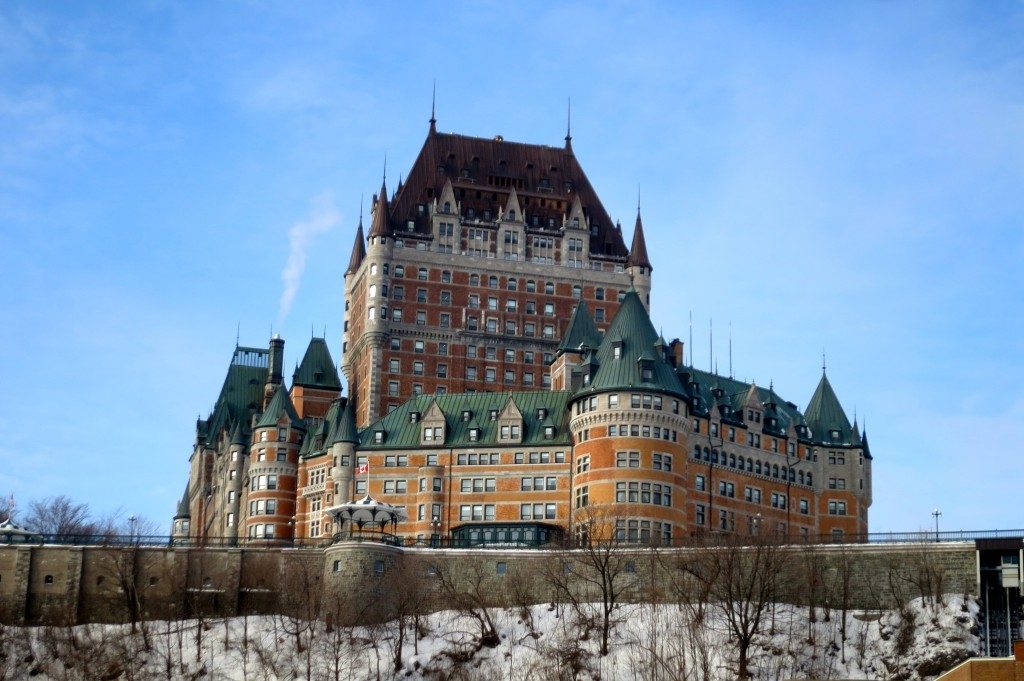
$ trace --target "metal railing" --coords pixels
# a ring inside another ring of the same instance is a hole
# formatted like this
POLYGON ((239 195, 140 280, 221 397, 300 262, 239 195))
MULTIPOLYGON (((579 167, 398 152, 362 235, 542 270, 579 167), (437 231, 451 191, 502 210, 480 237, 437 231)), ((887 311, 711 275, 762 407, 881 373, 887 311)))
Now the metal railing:
MULTIPOLYGON (((445 535, 423 538, 403 537, 391 534, 337 534, 332 537, 316 538, 232 537, 178 538, 167 535, 117 535, 39 534, 0 534, 0 545, 61 545, 127 547, 225 547, 322 548, 341 541, 377 542, 395 546, 415 548, 475 548, 508 549, 513 548, 536 549, 540 548, 561 549, 572 548, 577 544, 569 539, 553 540, 476 541, 445 535)), ((1024 529, 980 530, 885 532, 863 534, 794 536, 772 534, 755 535, 721 532, 705 532, 666 541, 618 539, 611 542, 626 547, 647 547, 678 548, 741 544, 748 540, 752 543, 770 542, 781 545, 824 544, 883 544, 960 542, 990 539, 1019 539, 1024 545, 1024 529)))

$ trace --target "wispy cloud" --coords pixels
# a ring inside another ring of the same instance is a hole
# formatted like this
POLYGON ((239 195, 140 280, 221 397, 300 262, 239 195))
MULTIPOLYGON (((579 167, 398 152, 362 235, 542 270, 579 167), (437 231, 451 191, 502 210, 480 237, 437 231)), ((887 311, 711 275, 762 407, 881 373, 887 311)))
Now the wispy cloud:
POLYGON ((333 193, 326 190, 312 199, 309 217, 294 223, 289 230, 289 256, 281 275, 284 286, 279 305, 278 322, 283 322, 290 311, 299 288, 306 264, 308 250, 316 237, 328 231, 340 222, 340 214, 335 204, 333 193))

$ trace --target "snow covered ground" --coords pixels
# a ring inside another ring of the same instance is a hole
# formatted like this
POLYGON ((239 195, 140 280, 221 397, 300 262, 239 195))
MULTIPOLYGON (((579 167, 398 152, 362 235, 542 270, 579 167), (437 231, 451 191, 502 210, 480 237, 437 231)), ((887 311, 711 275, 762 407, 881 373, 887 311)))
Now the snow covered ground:
MULTIPOLYGON (((726 681, 736 678, 737 647, 720 609, 630 603, 614 610, 609 655, 599 656, 598 608, 575 612, 565 606, 538 605, 527 608, 488 611, 499 636, 496 647, 480 646, 480 623, 469 615, 448 611, 429 615, 406 625, 400 649, 398 622, 349 629, 275 616, 149 623, 132 635, 128 626, 84 625, 72 628, 0 628, 0 678, 81 679, 501 679, 539 681, 547 679, 670 680, 726 681), (402 666, 395 672, 396 652, 402 666)), ((818 608, 812 621, 808 609, 779 604, 767 612, 751 652, 749 667, 754 679, 929 679, 978 652, 976 603, 949 596, 941 605, 912 601, 903 613, 828 612, 818 608)))

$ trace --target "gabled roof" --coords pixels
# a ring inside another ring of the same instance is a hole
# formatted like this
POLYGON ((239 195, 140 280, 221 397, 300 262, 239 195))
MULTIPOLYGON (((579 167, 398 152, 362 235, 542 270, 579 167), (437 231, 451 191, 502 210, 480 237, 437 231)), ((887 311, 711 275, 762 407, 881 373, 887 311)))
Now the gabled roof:
POLYGON ((552 218, 559 228, 575 197, 579 198, 590 225, 597 225, 597 233, 590 237, 590 254, 624 258, 629 255, 621 236, 570 148, 511 142, 500 137, 484 138, 436 132, 432 129, 418 155, 403 187, 396 195, 390 213, 390 230, 400 224, 404 233, 410 220, 414 223, 414 232, 426 236, 431 233, 430 217, 417 212, 417 204, 430 205, 441 193, 446 182, 452 181, 455 196, 464 212, 472 208, 478 217, 487 209, 496 217, 507 203, 510 191, 513 186, 527 218, 538 217, 542 227, 552 218))
POLYGON ((340 390, 342 385, 325 339, 321 338, 312 338, 301 362, 293 375, 293 385, 315 388, 340 390))
POLYGON ((591 317, 585 302, 581 300, 574 310, 563 338, 557 350, 558 355, 567 352, 580 352, 581 345, 593 349, 600 345, 602 337, 591 317))
POLYGON ((652 325, 649 315, 635 290, 631 288, 626 294, 596 353, 597 369, 589 383, 581 388, 580 393, 618 389, 646 389, 674 394, 685 397, 686 393, 678 378, 672 365, 655 348, 659 335, 652 325), (648 364, 652 374, 648 380, 643 379, 642 369, 644 364, 648 364), (615 347, 621 343, 619 358, 615 357, 615 347))
POLYGON ((345 274, 355 272, 359 267, 366 254, 364 233, 363 229, 362 218, 360 217, 349 263, 345 274))
POLYGON ((824 371, 821 378, 804 414, 807 424, 811 431, 811 438, 817 442, 843 444, 852 444, 852 427, 824 371), (839 439, 833 438, 829 435, 832 430, 839 431, 839 439))
POLYGON ((305 423, 298 417, 291 400, 287 389, 281 384, 277 389, 267 408, 257 423, 255 427, 272 427, 277 425, 282 416, 286 416, 293 427, 305 428, 305 423))
POLYGON ((533 391, 510 393, 477 393, 415 396, 384 417, 365 428, 360 434, 360 449, 388 449, 421 448, 421 435, 422 419, 410 423, 410 412, 425 414, 434 402, 445 417, 445 441, 436 446, 445 448, 458 447, 494 447, 502 444, 499 440, 499 420, 490 420, 490 411, 501 413, 511 398, 523 417, 522 443, 513 446, 534 447, 563 447, 569 444, 569 431, 564 422, 569 391, 533 391), (544 425, 554 425, 556 429, 553 439, 544 439, 544 425), (384 443, 379 444, 374 441, 374 433, 382 429, 386 435, 384 443), (479 428, 479 438, 470 440, 469 432, 471 428, 479 428), (471 413, 470 421, 464 421, 462 415, 465 410, 471 413), (544 409, 544 418, 538 418, 538 409, 544 409))
POLYGON ((630 250, 628 261, 628 266, 644 267, 652 271, 654 270, 649 260, 639 207, 638 209, 632 244, 630 250))
MULTIPOLYGON (((752 388, 751 384, 708 372, 692 367, 679 367, 676 372, 682 377, 686 374, 690 375, 686 387, 692 403, 696 400, 700 404, 692 409, 703 416, 716 401, 712 391, 716 388, 722 389, 722 399, 717 403, 724 403, 737 410, 746 404, 752 388), (688 383, 693 383, 697 386, 695 392, 688 383)), ((756 386, 757 398, 763 405, 774 403, 777 408, 769 415, 778 419, 778 427, 773 431, 784 433, 792 426, 800 425, 803 421, 803 416, 794 405, 781 399, 775 392, 773 386, 764 388, 756 386)))

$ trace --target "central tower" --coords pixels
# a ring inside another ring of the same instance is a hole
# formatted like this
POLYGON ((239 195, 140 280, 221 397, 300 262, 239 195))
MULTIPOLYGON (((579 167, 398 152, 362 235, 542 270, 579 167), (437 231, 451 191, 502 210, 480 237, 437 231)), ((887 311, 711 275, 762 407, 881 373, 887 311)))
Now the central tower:
POLYGON ((599 330, 605 330, 634 279, 645 294, 650 290, 650 269, 639 216, 631 250, 626 247, 620 224, 613 222, 576 159, 568 133, 563 147, 507 142, 500 135, 489 139, 437 132, 433 118, 428 134, 406 181, 390 197, 385 182, 374 197, 368 238, 360 221, 345 278, 345 316, 342 365, 355 403, 357 424, 364 427, 416 394, 529 390, 549 387, 549 367, 575 307, 585 300, 599 330))

